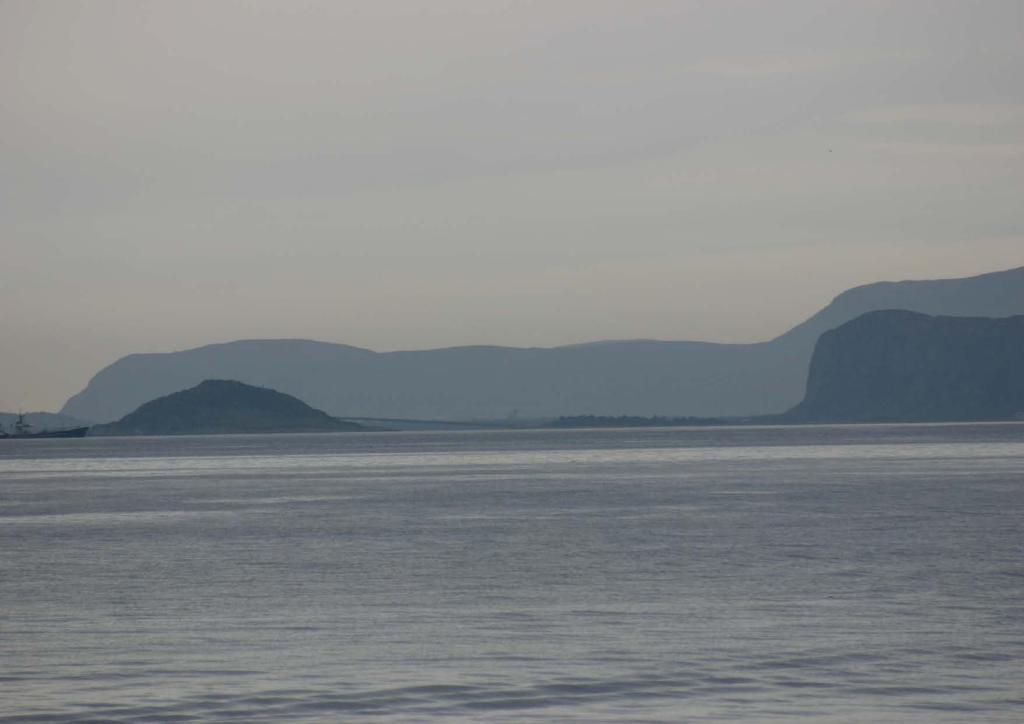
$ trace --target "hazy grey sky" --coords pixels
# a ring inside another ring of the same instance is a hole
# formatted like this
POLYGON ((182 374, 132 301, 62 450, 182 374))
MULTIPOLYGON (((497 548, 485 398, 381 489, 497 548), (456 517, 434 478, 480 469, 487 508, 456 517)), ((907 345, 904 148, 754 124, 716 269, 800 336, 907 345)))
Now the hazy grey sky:
POLYGON ((1024 264, 1024 1, 945 2, 512 1, 92 1, 0 0, 0 408, 56 409, 100 367, 129 352, 173 350, 240 338, 305 337, 385 349, 488 343, 546 346, 608 337, 760 341, 804 319, 845 287, 881 279, 959 276, 1024 264))

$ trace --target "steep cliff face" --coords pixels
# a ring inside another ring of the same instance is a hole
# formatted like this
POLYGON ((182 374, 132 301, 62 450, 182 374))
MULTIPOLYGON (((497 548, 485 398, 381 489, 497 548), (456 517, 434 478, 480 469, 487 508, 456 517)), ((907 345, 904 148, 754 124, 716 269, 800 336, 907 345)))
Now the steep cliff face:
POLYGON ((805 398, 785 416, 790 421, 817 422, 863 422, 1005 420, 1024 415, 1024 316, 1001 318, 961 317, 938 317, 900 310, 870 312, 821 335, 812 357, 805 398))

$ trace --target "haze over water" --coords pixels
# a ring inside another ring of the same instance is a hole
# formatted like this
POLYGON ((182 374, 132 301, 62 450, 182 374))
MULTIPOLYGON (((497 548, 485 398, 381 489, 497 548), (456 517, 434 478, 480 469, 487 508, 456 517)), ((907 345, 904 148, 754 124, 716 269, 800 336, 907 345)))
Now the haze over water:
POLYGON ((0 720, 422 720, 792 720, 800 716, 839 721, 1020 721, 1024 615, 1024 424, 362 434, 6 441, 0 446, 0 720))

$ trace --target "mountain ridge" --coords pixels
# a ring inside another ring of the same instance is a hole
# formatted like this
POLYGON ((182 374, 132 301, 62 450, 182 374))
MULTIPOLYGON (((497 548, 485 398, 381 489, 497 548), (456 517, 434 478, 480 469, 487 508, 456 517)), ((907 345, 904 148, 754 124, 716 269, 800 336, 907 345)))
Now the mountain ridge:
POLYGON ((85 419, 114 420, 148 399, 196 384, 205 378, 231 378, 280 390, 332 414, 368 417, 439 419, 499 419, 515 413, 534 418, 581 414, 611 415, 720 416, 771 414, 789 409, 802 399, 811 355, 819 334, 863 313, 893 305, 925 313, 959 312, 969 316, 1007 316, 1024 313, 1024 266, 965 278, 870 283, 846 290, 809 318, 768 341, 746 343, 640 340, 602 341, 545 348, 478 345, 384 352, 314 340, 243 340, 206 345, 178 352, 127 355, 96 373, 85 389, 68 400, 61 412, 85 419))

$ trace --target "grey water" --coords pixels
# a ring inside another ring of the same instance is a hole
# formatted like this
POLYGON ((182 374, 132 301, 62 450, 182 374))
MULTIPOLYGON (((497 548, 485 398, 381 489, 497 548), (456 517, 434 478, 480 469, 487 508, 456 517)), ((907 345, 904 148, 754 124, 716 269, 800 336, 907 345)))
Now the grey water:
POLYGON ((353 434, 0 441, 0 721, 410 721, 463 719, 469 721, 1021 721, 1024 713, 1024 424, 995 424, 353 434))

